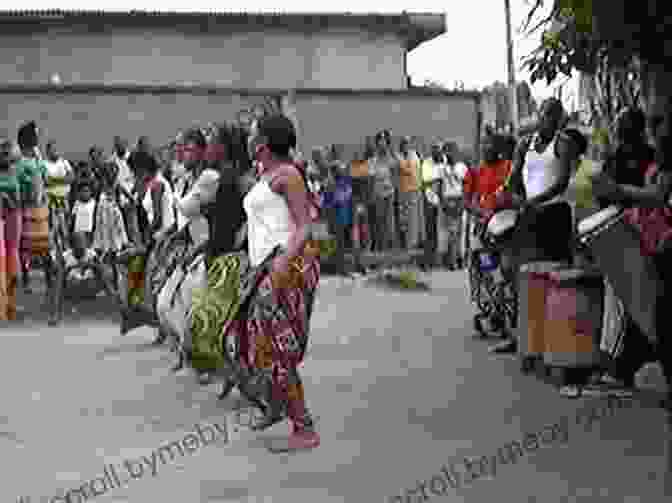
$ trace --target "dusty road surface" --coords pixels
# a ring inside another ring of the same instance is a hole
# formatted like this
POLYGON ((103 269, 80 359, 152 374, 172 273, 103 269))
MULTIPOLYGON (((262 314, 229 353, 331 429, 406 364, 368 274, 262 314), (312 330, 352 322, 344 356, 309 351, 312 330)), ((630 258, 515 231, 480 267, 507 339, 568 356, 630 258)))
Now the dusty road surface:
POLYGON ((489 356, 486 343, 472 337, 464 273, 434 273, 428 277, 433 289, 428 293, 395 292, 340 279, 325 279, 319 294, 308 357, 304 369, 309 404, 319 419, 322 446, 313 452, 274 456, 265 450, 266 440, 289 431, 285 422, 259 435, 234 422, 237 395, 218 403, 215 386, 201 387, 188 375, 174 375, 168 370, 174 359, 166 348, 151 347, 152 331, 141 329, 125 337, 119 336, 114 312, 105 298, 78 307, 60 328, 49 328, 38 301, 27 302, 24 322, 0 327, 0 382, 4 383, 0 445, 3 466, 0 501, 66 502, 90 501, 144 503, 254 503, 485 502, 516 503, 671 502, 672 492, 664 493, 669 428, 662 410, 630 403, 595 406, 595 401, 562 399, 553 388, 535 378, 521 375, 515 359, 489 356))

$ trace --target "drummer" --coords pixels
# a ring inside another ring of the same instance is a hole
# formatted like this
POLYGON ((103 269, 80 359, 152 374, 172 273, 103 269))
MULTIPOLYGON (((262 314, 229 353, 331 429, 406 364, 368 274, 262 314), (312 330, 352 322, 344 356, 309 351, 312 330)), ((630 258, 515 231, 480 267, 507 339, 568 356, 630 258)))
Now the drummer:
MULTIPOLYGON (((607 173, 601 173, 593 177, 593 189, 595 196, 614 203, 652 209, 658 208, 663 210, 670 207, 670 196, 672 192, 672 103, 670 98, 654 100, 649 106, 648 120, 655 145, 656 168, 653 176, 649 177, 648 182, 643 188, 634 185, 618 184, 607 173)), ((656 305, 656 334, 660 337, 656 351, 663 368, 668 387, 667 397, 663 405, 672 412, 672 338, 665 334, 672 321, 669 306, 672 299, 672 217, 665 218, 665 213, 661 212, 662 219, 648 221, 656 224, 656 229, 640 228, 646 234, 655 234, 656 247, 654 256, 663 284, 656 305)))
MULTIPOLYGON (((514 269, 525 262, 540 261, 571 263, 573 252, 571 246, 573 231, 573 218, 572 209, 565 196, 572 175, 578 167, 579 158, 587 151, 587 139, 575 129, 565 129, 566 114, 562 104, 557 98, 547 98, 540 107, 537 132, 523 138, 517 145, 512 172, 507 185, 512 197, 507 206, 522 210, 515 238, 519 252, 514 269)), ((492 348, 493 353, 512 353, 517 351, 517 342, 512 338, 492 348)))

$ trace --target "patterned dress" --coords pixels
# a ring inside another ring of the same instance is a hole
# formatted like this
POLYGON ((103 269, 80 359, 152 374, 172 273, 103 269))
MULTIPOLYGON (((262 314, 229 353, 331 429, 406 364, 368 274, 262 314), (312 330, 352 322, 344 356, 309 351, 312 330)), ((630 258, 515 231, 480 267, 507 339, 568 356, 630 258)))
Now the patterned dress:
MULTIPOLYGON (((225 332, 234 334, 240 342, 239 361, 242 371, 242 389, 268 408, 286 413, 296 431, 313 431, 314 423, 305 401, 303 387, 298 370, 305 356, 308 345, 310 322, 320 275, 320 261, 313 247, 305 247, 301 255, 290 260, 288 271, 281 275, 271 272, 274 258, 286 252, 287 240, 291 235, 292 215, 285 197, 273 191, 271 183, 262 178, 245 198, 245 208, 248 218, 250 270, 241 279, 240 309, 237 317, 227 322, 225 332), (278 225, 270 234, 265 232, 270 221, 275 221, 278 225), (279 242, 270 252, 266 251, 272 242, 279 242)), ((287 197, 291 199, 301 197, 288 191, 287 197)))
POLYGON ((0 204, 0 320, 16 320, 16 310, 17 278, 19 267, 19 244, 21 227, 20 192, 15 170, 12 166, 9 170, 0 170, 0 196, 3 200, 0 204))
POLYGON ((17 175, 20 185, 23 214, 21 234, 21 260, 24 267, 29 268, 33 257, 44 257, 49 255, 49 227, 48 223, 49 213, 45 184, 47 169, 44 162, 35 158, 23 157, 16 164, 17 175))

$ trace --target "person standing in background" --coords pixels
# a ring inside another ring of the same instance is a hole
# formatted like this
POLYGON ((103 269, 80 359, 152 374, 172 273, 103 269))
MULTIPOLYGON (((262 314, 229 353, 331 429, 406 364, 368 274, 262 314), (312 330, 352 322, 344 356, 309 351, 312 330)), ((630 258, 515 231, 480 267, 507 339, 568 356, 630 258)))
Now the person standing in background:
POLYGON ((371 187, 369 173, 369 167, 366 150, 365 148, 355 155, 351 165, 350 173, 352 182, 353 198, 353 255, 355 268, 358 273, 365 274, 367 271, 361 260, 363 251, 368 250, 369 240, 369 229, 367 204, 370 199, 371 187))
POLYGON ((419 179, 418 180, 419 160, 418 156, 411 146, 411 138, 405 137, 401 140, 399 149, 400 153, 399 170, 399 225, 402 241, 402 246, 407 250, 411 250, 417 248, 420 243, 420 213, 418 208, 422 202, 419 179))
POLYGON ((424 242, 424 267, 428 269, 436 266, 436 254, 438 243, 438 213, 440 205, 440 172, 439 168, 443 161, 443 157, 441 151, 441 146, 437 143, 432 146, 431 155, 423 160, 421 168, 423 184, 422 189, 424 193, 424 210, 426 230, 426 238, 424 242))
POLYGON ((464 175, 455 168, 456 163, 451 155, 446 153, 447 150, 444 145, 444 162, 439 166, 441 178, 441 206, 438 219, 439 251, 442 255, 442 265, 450 270, 457 270, 459 257, 458 248, 460 235, 461 219, 463 208, 463 183, 464 175))
POLYGON ((383 131, 376 135, 376 153, 369 164, 373 181, 373 202, 374 210, 373 227, 374 251, 389 251, 394 245, 396 230, 394 214, 394 205, 395 187, 393 181, 394 173, 397 169, 398 161, 391 153, 386 135, 383 131))
POLYGON ((330 165, 331 175, 328 187, 324 194, 323 207, 328 208, 333 216, 333 231, 336 236, 337 246, 334 259, 338 275, 349 276, 346 264, 346 250, 352 248, 352 227, 353 223, 352 206, 352 179, 349 172, 349 167, 344 163, 333 159, 330 165))
POLYGON ((464 181, 467 174, 467 166, 462 160, 462 156, 457 143, 450 141, 444 143, 443 150, 444 156, 451 161, 447 166, 448 168, 444 174, 443 182, 444 211, 447 211, 451 219, 451 237, 449 249, 448 265, 452 270, 461 269, 463 265, 464 250, 462 244, 463 240, 462 237, 464 230, 464 208, 463 191, 464 181))
POLYGON ((48 214, 47 197, 45 187, 46 183, 47 169, 39 151, 39 133, 36 122, 32 121, 22 125, 18 132, 18 143, 21 150, 21 157, 16 163, 16 169, 21 189, 21 195, 23 211, 23 220, 21 230, 21 263, 23 275, 23 284, 26 291, 30 291, 30 280, 29 276, 34 256, 47 256, 49 252, 48 233, 48 214), (47 229, 42 225, 46 216, 47 229))
POLYGON ((14 163, 19 159, 20 153, 17 145, 6 137, 0 141, 0 229, 1 233, 0 238, 0 321, 15 321, 17 314, 17 282, 20 265, 19 246, 22 221, 20 185, 14 163))
POLYGON ((67 218, 69 194, 71 185, 74 181, 74 171, 68 160, 60 156, 56 148, 54 140, 47 142, 46 149, 46 158, 45 162, 47 171, 47 189, 48 203, 50 211, 50 229, 59 228, 61 233, 61 239, 65 239, 67 224, 67 218))

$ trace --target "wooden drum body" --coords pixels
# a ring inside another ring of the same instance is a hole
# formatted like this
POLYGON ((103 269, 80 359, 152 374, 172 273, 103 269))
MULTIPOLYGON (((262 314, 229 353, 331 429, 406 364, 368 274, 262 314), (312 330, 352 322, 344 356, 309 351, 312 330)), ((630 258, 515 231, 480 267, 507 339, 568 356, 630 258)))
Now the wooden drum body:
POLYGON ((610 281, 615 293, 622 301, 626 310, 649 339, 656 341, 656 324, 655 319, 656 305, 661 287, 659 275, 656 269, 653 259, 642 255, 639 232, 625 221, 623 212, 619 207, 611 206, 578 223, 578 229, 580 242, 588 247, 604 276, 610 281))

